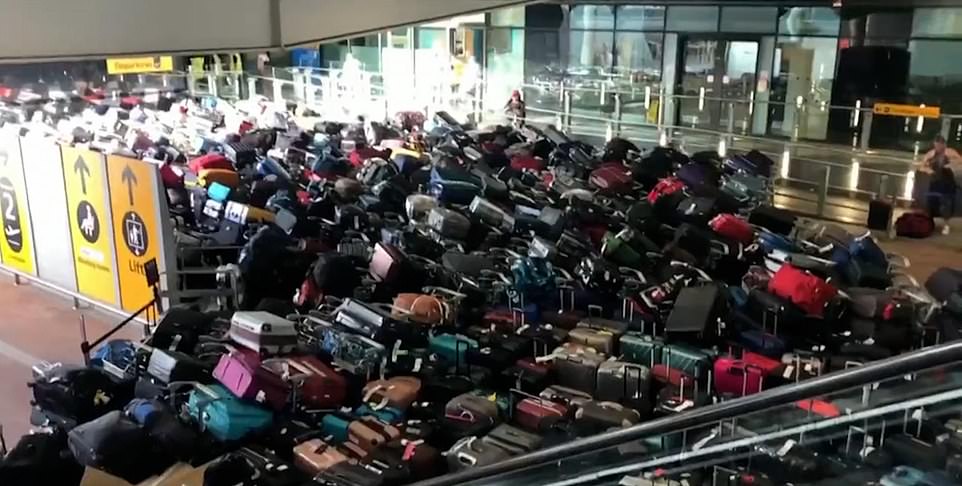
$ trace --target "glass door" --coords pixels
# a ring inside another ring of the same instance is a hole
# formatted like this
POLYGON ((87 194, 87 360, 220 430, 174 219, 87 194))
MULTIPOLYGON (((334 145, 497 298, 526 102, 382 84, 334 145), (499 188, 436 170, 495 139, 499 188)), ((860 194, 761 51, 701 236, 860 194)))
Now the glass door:
POLYGON ((759 47, 758 40, 740 40, 709 38, 688 38, 683 40, 683 47, 680 51, 680 75, 676 93, 680 97, 677 123, 682 126, 716 130, 727 130, 729 116, 734 116, 735 127, 739 127, 742 120, 748 118, 751 97, 756 81, 759 47))

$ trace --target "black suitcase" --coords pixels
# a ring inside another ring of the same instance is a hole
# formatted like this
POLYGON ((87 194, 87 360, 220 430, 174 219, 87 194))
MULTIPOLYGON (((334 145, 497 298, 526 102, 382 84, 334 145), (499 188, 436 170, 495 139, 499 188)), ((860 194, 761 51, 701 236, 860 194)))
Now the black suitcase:
POLYGON ((934 298, 940 301, 947 301, 951 295, 962 292, 962 271, 944 267, 935 271, 925 282, 925 287, 934 298))
POLYGON ((269 452, 261 449, 243 448, 222 457, 205 469, 203 482, 204 486, 234 486, 238 485, 275 486, 301 486, 309 483, 307 478, 296 468, 269 452))
POLYGON ((890 453, 894 459, 896 464, 912 466, 924 470, 932 470, 941 469, 945 466, 947 459, 945 451, 937 446, 921 441, 909 435, 901 434, 885 438, 884 449, 890 453))
POLYGON ((666 332, 670 338, 688 342, 700 342, 717 338, 718 334, 717 319, 721 317, 723 303, 719 286, 714 284, 700 287, 686 287, 681 290, 665 325, 666 332))
POLYGON ((869 210, 867 224, 869 230, 888 231, 891 225, 894 210, 893 205, 889 202, 875 199, 869 202, 869 210))
POLYGON ((114 382, 104 371, 99 369, 64 366, 57 367, 40 371, 35 368, 35 374, 39 373, 33 383, 29 384, 33 391, 33 404, 42 410, 73 423, 82 423, 98 418, 106 413, 120 408, 131 398, 132 390, 128 391, 114 382))
POLYGON ((789 235, 795 227, 796 217, 789 211, 769 206, 760 206, 750 213, 749 219, 749 223, 765 228, 774 233, 785 235, 789 235))
POLYGON ((161 319, 150 339, 149 344, 157 349, 178 351, 189 353, 193 351, 198 342, 199 336, 209 331, 213 318, 209 315, 186 307, 176 306, 169 309, 161 319))
POLYGON ((228 143, 224 145, 224 156, 234 162, 234 166, 239 169, 253 165, 257 162, 257 155, 256 148, 252 145, 240 142, 236 142, 232 143, 228 143))
POLYGON ((140 426, 127 418, 119 411, 113 411, 93 421, 80 425, 72 430, 68 436, 68 446, 79 464, 99 469, 136 484, 153 475, 161 472, 173 463, 162 460, 163 454, 157 454, 149 438, 140 426))
POLYGON ((25 434, 0 462, 0 484, 7 485, 57 486, 71 486, 79 484, 84 472, 84 468, 74 461, 67 446, 67 436, 63 431, 55 431, 48 433, 25 434))

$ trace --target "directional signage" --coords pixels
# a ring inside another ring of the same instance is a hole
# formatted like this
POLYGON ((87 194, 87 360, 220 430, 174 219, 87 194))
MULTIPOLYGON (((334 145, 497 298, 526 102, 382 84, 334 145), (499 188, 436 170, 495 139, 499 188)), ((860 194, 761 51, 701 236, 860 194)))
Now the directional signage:
POLYGON ((111 210, 114 218, 113 232, 117 251, 117 264, 122 308, 133 313, 154 298, 152 290, 146 283, 145 264, 153 259, 158 259, 162 251, 161 228, 158 222, 159 216, 158 171, 156 166, 150 162, 118 156, 110 155, 107 163, 111 210))
POLYGON ((2 129, 0 133, 0 220, 2 220, 2 237, 0 237, 0 251, 4 264, 28 274, 36 274, 30 218, 19 139, 19 135, 15 130, 2 129))
POLYGON ((108 204, 106 174, 103 155, 96 152, 64 146, 62 150, 62 156, 67 202, 77 279, 77 284, 79 292, 103 302, 116 305, 118 301, 112 233, 110 208, 108 204))
POLYGON ((886 103, 875 103, 873 107, 873 113, 881 115, 911 117, 938 118, 941 114, 940 107, 935 106, 915 105, 910 105, 886 103))

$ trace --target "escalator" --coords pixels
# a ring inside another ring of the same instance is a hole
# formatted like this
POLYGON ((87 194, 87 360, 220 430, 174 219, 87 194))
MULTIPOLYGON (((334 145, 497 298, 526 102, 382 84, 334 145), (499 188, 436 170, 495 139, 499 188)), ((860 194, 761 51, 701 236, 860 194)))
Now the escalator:
POLYGON ((416 486, 481 485, 569 486, 580 485, 785 485, 943 485, 962 484, 957 466, 962 464, 962 341, 925 349, 756 394, 698 408, 674 415, 520 456, 488 466, 474 468, 416 483, 416 486))

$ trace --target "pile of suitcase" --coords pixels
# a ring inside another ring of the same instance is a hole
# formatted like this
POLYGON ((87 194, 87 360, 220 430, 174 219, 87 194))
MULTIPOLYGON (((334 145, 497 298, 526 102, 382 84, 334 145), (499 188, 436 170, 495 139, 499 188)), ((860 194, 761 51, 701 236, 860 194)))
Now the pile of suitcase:
POLYGON ((960 275, 945 269, 924 288, 899 271, 908 262, 882 251, 871 235, 854 235, 837 226, 802 221, 770 204, 771 160, 757 151, 723 158, 710 151, 689 155, 661 146, 644 153, 627 140, 614 138, 599 151, 552 128, 469 130, 440 112, 430 121, 405 113, 387 125, 324 123, 304 132, 247 126, 242 133, 197 138, 189 147, 176 147, 161 136, 143 151, 166 160, 161 171, 182 244, 218 246, 241 278, 236 308, 208 311, 184 305, 168 310, 145 343, 114 340, 95 351, 90 366, 43 364, 35 368, 33 422, 45 432, 24 437, 0 466, 0 484, 77 485, 84 467, 99 469, 135 484, 178 463, 205 464, 206 485, 395 485, 493 463, 537 449, 736 398, 960 336, 960 275))

